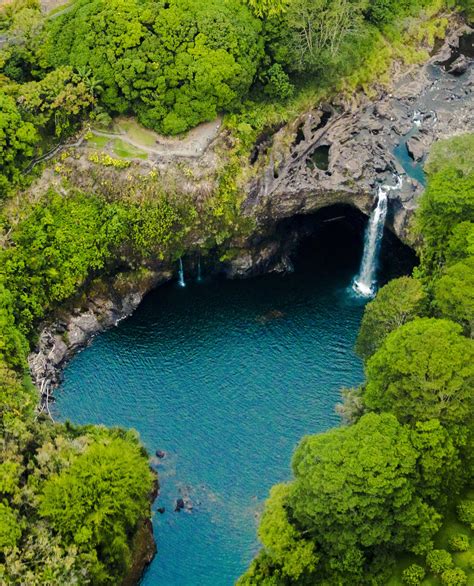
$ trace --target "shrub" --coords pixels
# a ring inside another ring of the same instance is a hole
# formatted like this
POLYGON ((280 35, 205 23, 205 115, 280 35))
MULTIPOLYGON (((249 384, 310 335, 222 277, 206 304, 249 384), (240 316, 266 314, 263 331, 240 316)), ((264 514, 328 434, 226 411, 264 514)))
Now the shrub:
POLYGON ((449 569, 444 572, 441 577, 441 581, 444 586, 464 586, 467 582, 467 577, 465 573, 459 568, 452 568, 454 569, 449 569))
POLYGON ((451 551, 458 552, 463 552, 468 550, 470 546, 468 535, 460 533, 453 536, 449 539, 449 547, 451 551))
POLYGON ((460 502, 457 507, 457 512, 459 520, 464 523, 470 526, 474 531, 474 500, 467 499, 460 502))
POLYGON ((441 574, 446 570, 452 567, 453 563, 451 554, 447 551, 442 549, 435 549, 428 553, 426 560, 427 565, 432 572, 436 574, 441 574))
POLYGON ((413 564, 403 571, 402 575, 402 579, 403 583, 412 586, 416 586, 421 583, 425 576, 425 570, 420 566, 416 564, 413 564))

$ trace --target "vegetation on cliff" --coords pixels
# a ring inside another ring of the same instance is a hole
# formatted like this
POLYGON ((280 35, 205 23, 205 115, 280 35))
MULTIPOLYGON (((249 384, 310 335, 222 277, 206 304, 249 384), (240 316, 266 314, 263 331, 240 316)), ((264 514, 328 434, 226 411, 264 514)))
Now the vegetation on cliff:
MULTIPOLYGON (((36 200, 6 199, 30 181, 26 172, 32 160, 74 132, 86 118, 106 128, 116 113, 135 113, 144 124, 169 134, 179 133, 223 111, 230 112, 226 124, 233 129, 237 152, 246 151, 261 128, 272 123, 272 116, 288 117, 311 77, 312 89, 355 89, 373 79, 402 47, 406 28, 401 19, 425 11, 432 15, 452 6, 450 1, 324 0, 241 1, 149 0, 141 2, 78 0, 60 15, 45 19, 35 0, 17 0, 2 12, 0 24, 8 39, 0 51, 0 199, 4 200, 0 262, 0 392, 2 444, 0 499, 0 581, 7 583, 117 584, 129 568, 134 531, 149 511, 147 502, 153 483, 146 455, 133 431, 54 424, 36 409, 39 395, 29 379, 26 357, 34 341, 39 320, 87 286, 96 277, 139 267, 151 259, 172 259, 182 252, 190 230, 198 231, 214 245, 223 243, 246 223, 239 215, 239 196, 235 179, 240 163, 234 158, 220 173, 218 189, 204 202, 191 202, 160 187, 153 177, 140 178, 140 189, 117 198, 113 190, 87 194, 67 183, 36 200)), ((362 574, 384 575, 395 552, 427 553, 447 507, 439 483, 449 483, 455 497, 466 484, 467 468, 458 464, 468 450, 468 387, 472 388, 472 341, 462 336, 472 334, 472 175, 458 157, 434 156, 430 182, 418 219, 422 262, 417 279, 386 291, 390 312, 377 309, 385 294, 381 292, 367 313, 365 342, 358 343, 367 360, 368 384, 362 391, 364 415, 354 425, 302 443, 295 456, 295 482, 273 490, 259 533, 266 548, 242 583, 305 583, 334 578, 357 582, 362 574), (416 418, 414 409, 407 422, 402 415, 417 398, 410 393, 418 372, 401 373, 380 358, 390 350, 395 335, 404 342, 399 351, 407 362, 426 336, 435 339, 447 368, 432 374, 430 356, 423 356, 417 366, 426 378, 420 392, 431 399, 441 392, 449 394, 443 409, 434 401, 432 419, 416 418), (386 384, 391 393, 378 396, 386 384), (364 492, 369 476, 372 491, 364 492), (349 523, 342 522, 355 507, 349 523)), ((443 16, 422 33, 433 37, 446 27, 443 16)), ((460 504, 462 519, 471 518, 469 500, 460 504)), ((102 164, 125 169, 128 164, 109 158, 102 164)))

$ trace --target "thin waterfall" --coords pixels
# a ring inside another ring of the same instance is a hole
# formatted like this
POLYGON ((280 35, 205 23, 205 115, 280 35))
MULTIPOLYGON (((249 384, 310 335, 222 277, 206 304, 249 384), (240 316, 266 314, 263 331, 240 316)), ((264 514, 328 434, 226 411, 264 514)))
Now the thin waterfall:
POLYGON ((197 281, 200 282, 202 281, 201 266, 201 257, 199 254, 198 258, 197 269, 197 281))
POLYGON ((183 266, 182 259, 180 256, 179 261, 179 265, 178 280, 179 286, 184 287, 185 287, 184 271, 183 266))
POLYGON ((370 296, 374 294, 376 289, 376 276, 380 247, 382 239, 388 204, 388 193, 392 188, 388 186, 379 186, 377 193, 377 203, 376 207, 370 216, 364 239, 364 250, 360 270, 358 276, 354 279, 353 287, 356 292, 364 296, 370 296))

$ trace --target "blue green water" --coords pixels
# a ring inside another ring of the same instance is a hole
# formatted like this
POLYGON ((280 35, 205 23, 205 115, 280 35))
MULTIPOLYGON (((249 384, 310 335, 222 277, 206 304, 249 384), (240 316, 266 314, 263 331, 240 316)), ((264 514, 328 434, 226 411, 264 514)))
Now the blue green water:
POLYGON ((272 484, 290 478, 290 459, 296 443, 304 434, 323 431, 339 422, 333 410, 342 386, 358 385, 363 379, 362 365, 352 350, 364 304, 350 293, 350 284, 360 262, 362 236, 333 223, 327 225, 331 236, 309 241, 297 259, 295 272, 287 276, 267 276, 244 281, 208 279, 199 284, 189 278, 184 289, 173 283, 149 294, 133 316, 102 335, 72 360, 65 372, 65 380, 57 394, 56 410, 62 419, 135 427, 152 454, 159 448, 168 454, 162 461, 154 460, 160 474, 161 492, 153 508, 166 507, 166 513, 153 516, 158 553, 143 579, 145 586, 211 586, 230 585, 239 576, 258 549, 255 521, 272 484), (175 499, 188 494, 194 505, 193 512, 173 512, 175 499))
POLYGON ((422 186, 426 186, 426 177, 421 163, 413 160, 408 151, 407 142, 417 133, 417 129, 415 126, 410 132, 405 135, 393 151, 395 156, 402 166, 407 175, 419 182, 422 186))

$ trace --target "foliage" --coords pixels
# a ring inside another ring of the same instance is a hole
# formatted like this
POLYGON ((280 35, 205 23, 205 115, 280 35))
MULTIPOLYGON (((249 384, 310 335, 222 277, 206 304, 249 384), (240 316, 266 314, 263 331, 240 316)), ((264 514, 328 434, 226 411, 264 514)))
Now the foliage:
POLYGON ((80 551, 97 551, 99 568, 93 571, 100 576, 104 571, 103 564, 115 575, 122 575, 128 566, 130 554, 128 543, 128 537, 147 508, 147 500, 152 480, 152 475, 146 462, 142 459, 139 447, 119 438, 106 443, 96 443, 90 447, 67 468, 58 475, 51 476, 45 483, 39 509, 40 515, 47 518, 55 531, 59 532, 67 543, 76 545, 80 551))
POLYGON ((432 160, 427 162, 427 170, 429 174, 429 182, 416 214, 414 233, 423 237, 423 244, 419 248, 421 260, 420 276, 433 277, 438 275, 444 268, 451 240, 455 234, 456 226, 462 222, 474 222, 474 165, 472 144, 473 134, 454 138, 434 146, 434 154, 432 160), (445 157, 447 152, 452 153, 445 157))
POLYGON ((19 110, 13 98, 7 95, 0 90, 0 110, 2 114, 0 118, 0 200, 4 198, 8 192, 12 183, 19 181, 21 174, 21 169, 27 159, 33 155, 38 136, 34 126, 30 123, 23 120, 19 110))
POLYGON ((401 277, 391 281, 380 289, 375 299, 367 304, 355 346, 356 352, 365 360, 369 359, 379 347, 390 332, 419 316, 423 315, 427 299, 420 281, 409 277, 401 277))
POLYGON ((278 15, 284 12, 288 6, 289 0, 244 0, 252 10, 256 16, 261 17, 270 17, 278 15))
POLYGON ((292 581, 296 581, 303 575, 313 573, 316 569, 319 558, 316 552, 314 542, 305 539, 289 519, 289 512, 286 504, 289 494, 289 486, 281 484, 273 487, 259 526, 259 536, 273 564, 279 568, 281 575, 292 581))
POLYGON ((19 539, 22 532, 20 524, 19 524, 16 512, 7 505, 1 502, 0 503, 0 549, 4 550, 9 547, 14 547, 19 539))
POLYGON ((396 414, 400 421, 411 423, 435 418, 445 424, 457 424, 466 423, 472 419, 474 398, 472 392, 474 381, 474 342, 461 336, 461 327, 449 321, 426 318, 419 318, 402 326, 387 336, 381 347, 368 361, 366 371, 368 381, 365 388, 364 401, 368 408, 378 411, 391 411, 396 414))
POLYGON ((416 564, 413 564, 403 571, 402 577, 403 583, 412 586, 418 586, 423 580, 425 576, 425 572, 424 568, 416 564))
POLYGON ((92 162, 106 167, 110 166, 115 168, 120 169, 126 168, 130 166, 130 162, 114 158, 107 154, 103 152, 99 153, 93 152, 88 155, 88 160, 92 162))
POLYGON ((72 127, 95 103, 95 97, 85 79, 73 71, 72 67, 58 67, 49 73, 41 80, 23 84, 17 102, 24 112, 24 118, 35 124, 51 131, 55 136, 60 137, 72 127))
POLYGON ((435 574, 442 574, 446 570, 453 566, 452 556, 448 551, 440 549, 434 549, 427 554, 426 561, 427 565, 431 571, 435 574))
POLYGON ((463 586, 467 584, 467 579, 466 575, 462 569, 458 568, 447 569, 442 575, 441 578, 441 583, 445 586, 463 586))
POLYGON ((364 573, 364 566, 386 543, 394 550, 404 548, 420 553, 429 548, 432 536, 438 527, 439 516, 417 492, 418 467, 417 462, 419 454, 412 444, 409 430, 400 425, 392 414, 366 414, 355 425, 342 429, 335 429, 321 435, 305 437, 295 453, 293 463, 295 481, 290 494, 289 503, 293 515, 305 532, 313 536, 324 554, 324 561, 334 577, 338 575, 357 580, 364 573))
POLYGON ((468 535, 460 533, 452 536, 449 541, 449 547, 451 551, 456 552, 463 552, 468 551, 470 546, 469 539, 468 535))
POLYGON ((178 134, 203 121, 214 119, 219 111, 235 107, 250 88, 263 54, 263 47, 259 34, 261 30, 260 22, 251 15, 250 11, 235 0, 209 0, 205 3, 198 0, 179 0, 169 3, 158 0, 143 3, 118 0, 112 2, 80 0, 69 11, 51 22, 46 35, 45 56, 52 66, 67 65, 91 68, 103 84, 102 102, 112 111, 122 113, 129 110, 137 113, 142 123, 168 134, 178 134))
POLYGON ((447 268, 442 277, 436 281, 434 288, 435 292, 434 301, 437 309, 442 317, 450 319, 462 325, 465 333, 472 338, 474 337, 474 255, 463 261, 455 264, 447 268))
POLYGON ((457 507, 457 511, 460 521, 470 526, 471 529, 474 530, 474 500, 470 499, 465 499, 460 502, 457 507))

